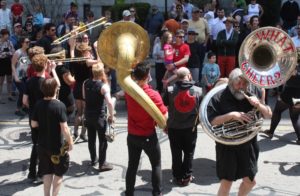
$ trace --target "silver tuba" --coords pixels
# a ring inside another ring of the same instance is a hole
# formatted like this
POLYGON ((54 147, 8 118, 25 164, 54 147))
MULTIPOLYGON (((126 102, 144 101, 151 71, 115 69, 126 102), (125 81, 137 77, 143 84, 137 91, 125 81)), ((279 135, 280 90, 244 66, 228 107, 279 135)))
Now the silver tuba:
MULTIPOLYGON (((247 36, 242 45, 239 54, 239 61, 240 67, 246 79, 254 85, 263 88, 274 88, 281 85, 287 81, 293 73, 297 65, 297 51, 290 37, 283 31, 277 28, 271 27, 264 27, 256 30, 247 36)), ((201 125, 206 133, 215 141, 227 145, 238 145, 246 142, 254 138, 261 129, 263 122, 262 118, 256 115, 256 111, 251 111, 247 114, 253 119, 247 124, 241 124, 240 122, 234 121, 227 122, 222 125, 216 126, 212 126, 208 120, 207 115, 207 107, 213 97, 219 92, 226 88, 227 84, 223 84, 213 88, 203 99, 201 104, 199 113, 201 125)))

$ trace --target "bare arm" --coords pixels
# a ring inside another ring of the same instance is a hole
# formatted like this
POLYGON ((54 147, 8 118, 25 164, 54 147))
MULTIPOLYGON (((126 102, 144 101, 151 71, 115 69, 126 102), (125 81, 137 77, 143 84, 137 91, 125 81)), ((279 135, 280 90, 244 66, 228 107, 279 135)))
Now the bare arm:
POLYGON ((176 62, 174 62, 175 66, 181 65, 187 63, 189 59, 189 55, 185 55, 184 58, 183 58, 180 60, 176 62))
POLYGON ((37 121, 31 120, 31 126, 32 128, 36 128, 40 126, 39 125, 37 121))
POLYGON ((70 74, 72 73, 68 72, 63 74, 63 79, 66 84, 70 86, 75 83, 75 78, 70 74))
POLYGON ((20 82, 20 81, 17 76, 16 73, 16 66, 18 61, 19 55, 16 53, 15 52, 12 58, 12 62, 11 66, 12 70, 12 76, 16 82, 20 82))
POLYGON ((235 120, 240 121, 242 123, 246 123, 251 121, 251 119, 248 115, 243 112, 229 112, 229 113, 222 115, 220 115, 216 117, 211 121, 211 125, 215 126, 216 125, 220 125, 227 122, 235 120))
POLYGON ((67 122, 62 122, 64 123, 60 123, 60 125, 61 131, 64 136, 64 137, 68 143, 69 144, 69 148, 68 151, 71 151, 73 148, 73 140, 71 136, 69 126, 68 128, 67 122))
POLYGON ((108 84, 106 84, 102 86, 101 90, 101 94, 105 96, 104 97, 108 107, 109 117, 108 115, 108 120, 112 120, 113 122, 114 110, 114 104, 110 94, 110 90, 108 84))
POLYGON ((29 102, 28 95, 24 94, 23 93, 22 101, 23 105, 25 105, 28 109, 29 107, 29 102))

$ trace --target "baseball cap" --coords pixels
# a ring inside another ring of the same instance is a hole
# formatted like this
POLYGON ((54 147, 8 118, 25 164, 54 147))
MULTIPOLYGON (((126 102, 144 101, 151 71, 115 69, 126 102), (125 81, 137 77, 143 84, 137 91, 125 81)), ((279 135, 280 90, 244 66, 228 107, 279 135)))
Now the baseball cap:
POLYGON ((187 19, 183 19, 182 18, 181 23, 187 22, 185 23, 189 23, 187 19))
POLYGON ((195 35, 199 35, 198 34, 194 28, 188 28, 187 33, 191 33, 195 35))
POLYGON ((131 16, 131 14, 129 10, 124 10, 122 14, 124 16, 131 16))
POLYGON ((196 12, 200 11, 199 8, 194 6, 192 9, 192 12, 196 12))

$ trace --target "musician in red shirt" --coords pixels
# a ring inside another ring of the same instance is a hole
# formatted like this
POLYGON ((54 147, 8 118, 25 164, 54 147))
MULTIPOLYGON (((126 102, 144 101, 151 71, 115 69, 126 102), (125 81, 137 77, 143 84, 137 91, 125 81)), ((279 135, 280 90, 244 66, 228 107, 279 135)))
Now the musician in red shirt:
MULTIPOLYGON (((128 132, 127 143, 129 156, 128 167, 126 175, 126 189, 125 194, 128 196, 134 196, 134 188, 138 166, 142 150, 146 153, 150 160, 152 168, 152 185, 153 189, 152 194, 155 195, 161 195, 161 180, 162 176, 161 169, 161 152, 159 142, 155 130, 155 126, 156 124, 152 117, 131 97, 127 93, 126 96, 127 105, 128 113, 128 132)), ((159 109, 166 118, 167 114, 167 108, 163 103, 162 99, 160 95, 157 91, 153 90, 148 83, 149 77, 150 66, 143 63, 139 63, 136 67, 133 72, 132 77, 137 83, 151 99, 159 109)))

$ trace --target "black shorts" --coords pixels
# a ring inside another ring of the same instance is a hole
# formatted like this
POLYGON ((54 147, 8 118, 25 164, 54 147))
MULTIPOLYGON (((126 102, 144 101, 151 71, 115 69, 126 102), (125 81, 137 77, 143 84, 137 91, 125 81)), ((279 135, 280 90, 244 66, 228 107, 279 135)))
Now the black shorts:
POLYGON ((83 100, 82 89, 82 87, 83 83, 76 82, 73 92, 74 98, 77 100, 83 100))
POLYGON ((43 177, 43 175, 53 174, 57 176, 63 176, 67 171, 69 167, 69 154, 67 153, 66 152, 65 156, 60 158, 60 163, 58 164, 53 164, 53 162, 51 160, 51 156, 52 154, 41 147, 38 147, 38 151, 39 163, 40 173, 43 177))
POLYGON ((298 88, 290 87, 286 86, 283 90, 280 96, 282 100, 282 101, 291 106, 293 106, 294 105, 292 99, 292 98, 296 98, 299 99, 300 97, 300 89, 298 88))
POLYGON ((0 59, 0 76, 11 76, 12 74, 11 63, 11 59, 9 58, 3 58, 5 59, 0 59))
POLYGON ((250 141, 244 144, 236 146, 232 146, 216 143, 216 165, 217 175, 220 180, 225 179, 230 181, 234 181, 245 177, 249 177, 252 182, 257 172, 257 162, 259 153, 259 149, 257 144, 256 137, 250 141))

